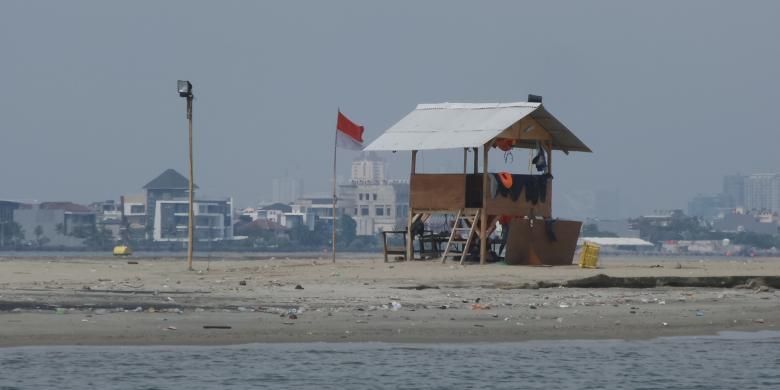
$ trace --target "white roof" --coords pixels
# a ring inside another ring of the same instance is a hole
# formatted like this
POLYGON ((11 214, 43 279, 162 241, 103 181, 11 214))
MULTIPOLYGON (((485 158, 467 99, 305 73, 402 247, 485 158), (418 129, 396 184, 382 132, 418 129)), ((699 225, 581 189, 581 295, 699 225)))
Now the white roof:
POLYGON ((605 246, 655 246, 650 242, 646 241, 639 238, 617 237, 583 237, 578 240, 578 245, 582 245, 583 242, 589 242, 594 243, 598 245, 605 246))
POLYGON ((589 148, 585 145, 561 123, 545 110, 541 103, 517 102, 513 103, 458 103, 420 104, 410 113, 386 131, 363 150, 370 151, 423 150, 480 147, 529 114, 553 137, 553 148, 558 150, 591 152, 589 148))

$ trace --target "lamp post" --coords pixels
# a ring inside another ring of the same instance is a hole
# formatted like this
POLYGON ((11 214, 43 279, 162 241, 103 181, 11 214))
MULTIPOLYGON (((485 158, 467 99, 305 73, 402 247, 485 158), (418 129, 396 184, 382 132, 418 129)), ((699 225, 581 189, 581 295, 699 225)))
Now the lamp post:
POLYGON ((188 133, 189 139, 189 180, 188 225, 188 251, 187 256, 188 266, 188 270, 193 271, 192 263, 194 238, 194 209, 193 204, 194 200, 193 169, 193 152, 192 129, 192 117, 193 99, 194 97, 192 84, 186 80, 178 80, 177 84, 179 96, 187 99, 187 116, 189 129, 188 133))

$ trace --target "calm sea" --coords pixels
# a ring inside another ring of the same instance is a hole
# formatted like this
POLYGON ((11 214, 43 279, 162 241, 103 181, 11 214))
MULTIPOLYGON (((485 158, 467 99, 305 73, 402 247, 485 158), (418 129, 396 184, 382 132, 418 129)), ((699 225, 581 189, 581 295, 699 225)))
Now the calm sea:
POLYGON ((645 341, 555 341, 516 343, 454 344, 313 343, 305 344, 259 344, 213 347, 32 347, 0 349, 0 389, 278 389, 622 389, 780 389, 780 332, 726 333, 719 336, 664 338, 645 341))

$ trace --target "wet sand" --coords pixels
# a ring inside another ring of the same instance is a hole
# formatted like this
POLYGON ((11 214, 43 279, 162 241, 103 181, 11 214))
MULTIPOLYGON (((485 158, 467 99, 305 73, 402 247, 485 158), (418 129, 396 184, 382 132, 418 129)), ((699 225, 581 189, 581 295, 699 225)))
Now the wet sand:
POLYGON ((777 330, 780 323, 780 296, 773 281, 780 275, 780 259, 670 258, 602 258, 599 270, 575 267, 521 267, 498 264, 461 266, 451 262, 425 261, 384 263, 380 258, 342 259, 333 264, 327 259, 216 260, 195 262, 195 271, 187 271, 183 259, 106 258, 72 259, 0 257, 0 346, 51 345, 228 344, 262 342, 371 341, 394 342, 487 342, 550 339, 638 339, 664 336, 712 334, 724 330, 777 330), (566 286, 596 275, 606 275, 628 286, 640 279, 659 282, 646 288, 572 288, 566 286), (737 277, 728 284, 720 284, 725 277, 737 277), (689 287, 704 280, 709 287, 689 287))

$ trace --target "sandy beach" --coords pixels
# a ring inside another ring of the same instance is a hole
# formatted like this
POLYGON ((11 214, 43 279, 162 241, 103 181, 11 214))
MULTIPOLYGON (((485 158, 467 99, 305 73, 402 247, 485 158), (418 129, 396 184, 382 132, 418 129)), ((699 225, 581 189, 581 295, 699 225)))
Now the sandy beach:
POLYGON ((599 269, 581 269, 576 266, 552 267, 521 267, 498 264, 461 266, 451 262, 425 261, 383 263, 382 258, 341 259, 334 265, 329 258, 195 261, 195 271, 187 271, 183 259, 135 258, 0 258, 0 346, 59 345, 231 344, 261 342, 371 341, 394 342, 478 342, 550 339, 639 339, 663 336, 712 334, 724 330, 780 330, 780 295, 777 291, 780 259, 674 258, 603 257, 599 269))

